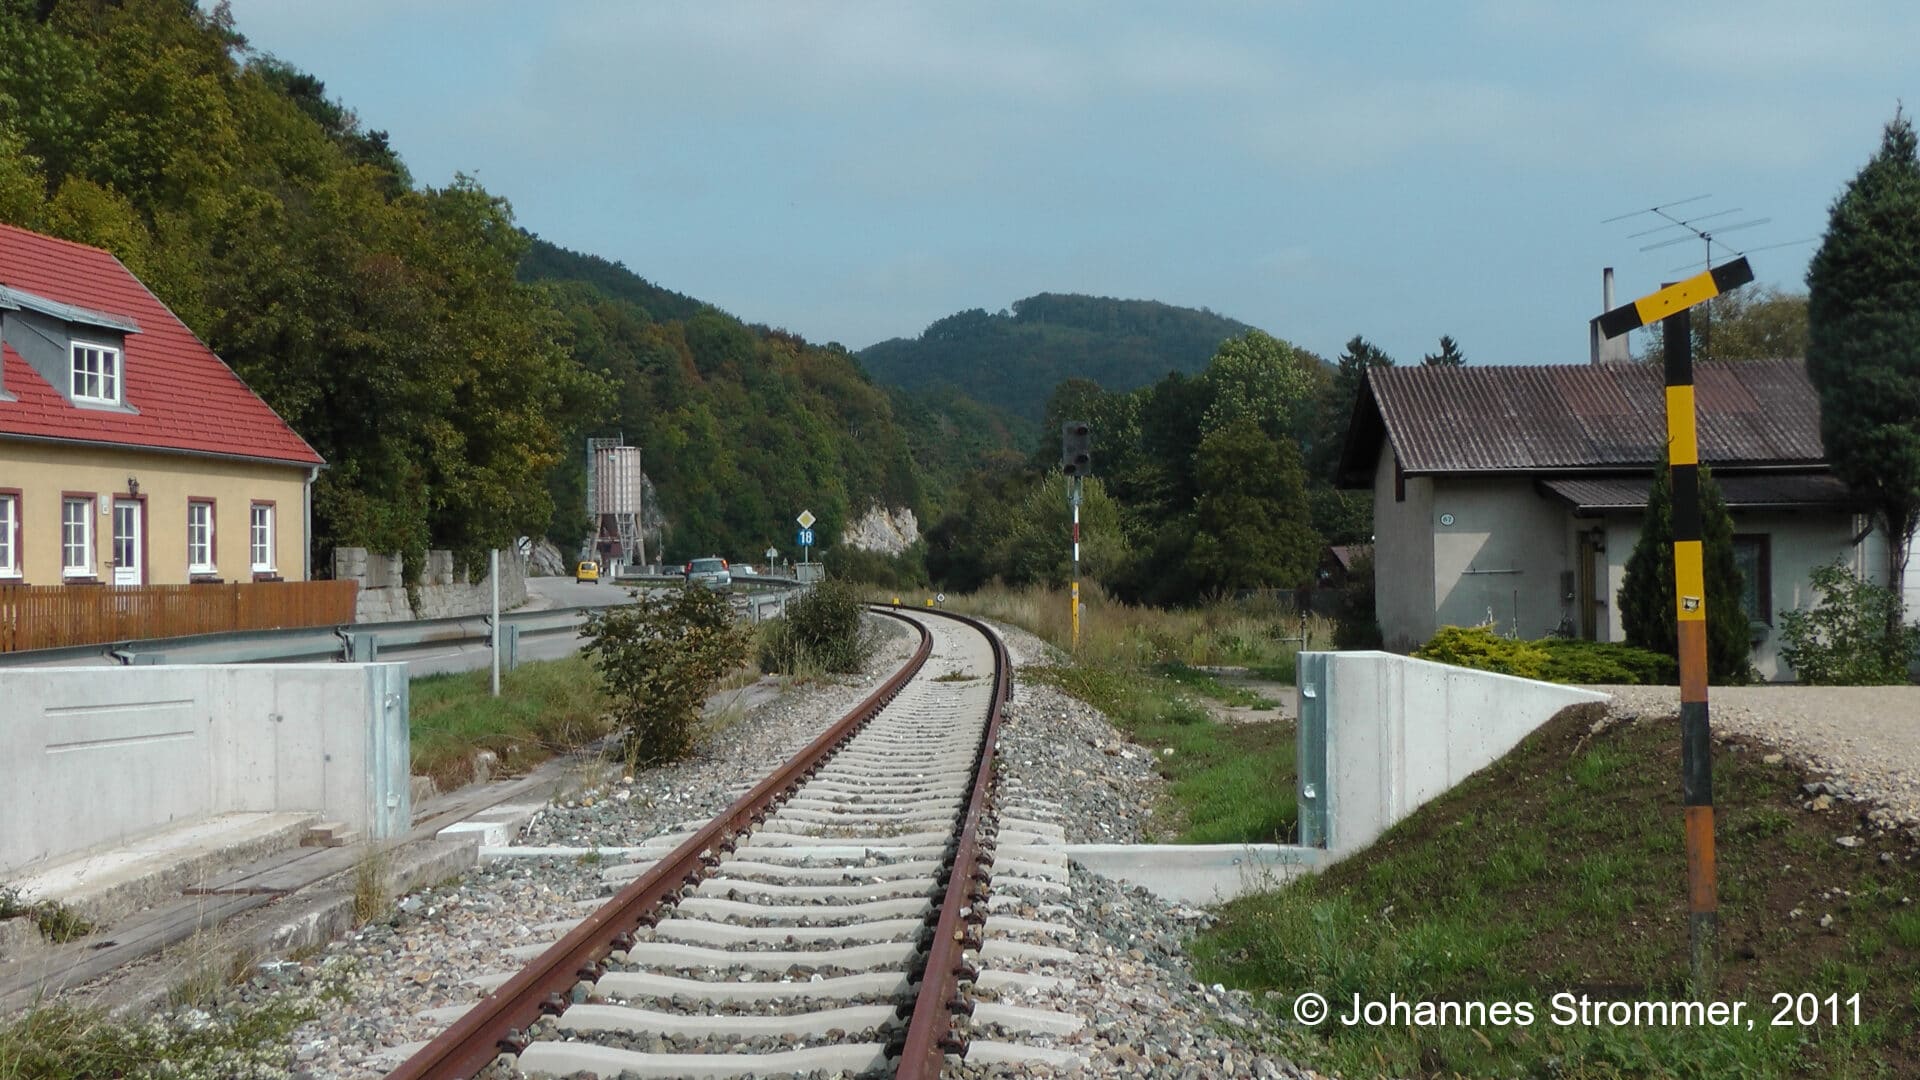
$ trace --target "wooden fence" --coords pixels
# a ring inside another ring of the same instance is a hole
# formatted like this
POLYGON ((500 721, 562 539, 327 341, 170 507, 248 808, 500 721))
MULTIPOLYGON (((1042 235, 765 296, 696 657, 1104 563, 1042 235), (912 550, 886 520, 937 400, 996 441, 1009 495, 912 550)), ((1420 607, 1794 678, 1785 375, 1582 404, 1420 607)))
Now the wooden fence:
POLYGON ((0 652, 87 645, 212 633, 351 624, 354 618, 358 586, 355 581, 327 581, 135 586, 0 586, 0 652))

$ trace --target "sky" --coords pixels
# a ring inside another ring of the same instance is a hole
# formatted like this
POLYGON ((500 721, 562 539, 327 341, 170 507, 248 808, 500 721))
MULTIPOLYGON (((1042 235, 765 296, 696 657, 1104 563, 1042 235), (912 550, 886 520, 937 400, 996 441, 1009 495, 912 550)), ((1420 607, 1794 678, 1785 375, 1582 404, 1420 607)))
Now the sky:
POLYGON ((465 173, 512 203, 519 225, 558 245, 601 256, 746 319, 858 349, 969 307, 997 311, 1037 291, 1072 292, 1208 307, 1331 358, 1357 333, 1408 363, 1454 336, 1472 364, 1585 362, 1588 320, 1602 311, 1601 268, 1616 267, 1618 304, 1705 267, 1700 239, 1644 252, 1642 246, 1687 235, 1651 214, 1605 220, 1665 204, 1706 231, 1766 218, 1715 240, 1714 258, 1751 251, 1759 283, 1799 291, 1833 199, 1871 155, 1899 102, 1920 103, 1920 3, 1555 2, 1051 2, 520 0, 230 0, 237 28, 252 45, 314 75, 370 129, 386 130, 419 184, 440 186, 465 173))

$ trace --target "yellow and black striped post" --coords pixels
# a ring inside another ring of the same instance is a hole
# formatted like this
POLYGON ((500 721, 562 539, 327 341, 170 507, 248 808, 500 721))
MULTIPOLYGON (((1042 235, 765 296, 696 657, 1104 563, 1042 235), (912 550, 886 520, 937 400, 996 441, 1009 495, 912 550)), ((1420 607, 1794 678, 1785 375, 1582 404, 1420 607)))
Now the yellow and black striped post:
POLYGON ((1663 324, 1665 361, 1665 408, 1669 450, 1678 662, 1681 687, 1682 785, 1689 913, 1691 973, 1695 995, 1711 995, 1716 981, 1717 898, 1708 689, 1706 599, 1696 410, 1689 308, 1754 279, 1750 266, 1743 257, 1601 315, 1597 322, 1608 339, 1657 320, 1663 324))
POLYGON ((1675 603, 1681 699, 1682 778, 1690 926, 1690 965, 1696 994, 1710 994, 1715 980, 1717 902, 1707 664, 1707 621, 1695 393, 1692 370, 1690 313, 1685 309, 1664 318, 1666 410, 1671 476, 1675 603))

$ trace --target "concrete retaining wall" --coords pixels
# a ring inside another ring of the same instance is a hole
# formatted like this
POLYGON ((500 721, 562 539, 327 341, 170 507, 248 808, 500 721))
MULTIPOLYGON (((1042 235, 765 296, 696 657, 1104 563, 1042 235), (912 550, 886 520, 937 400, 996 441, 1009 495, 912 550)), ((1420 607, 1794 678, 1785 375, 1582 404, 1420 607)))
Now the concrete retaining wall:
MULTIPOLYGON (((334 553, 333 576, 340 580, 357 580, 361 585, 356 605, 355 622, 382 622, 421 619, 451 618, 489 613, 491 609, 491 586, 483 565, 476 581, 470 582, 456 570, 452 551, 429 551, 418 592, 421 609, 413 611, 406 592, 402 559, 399 555, 378 555, 361 548, 336 548, 334 553)), ((526 601, 526 559, 516 551, 501 552, 501 610, 517 608, 526 601)))
POLYGON ((1303 843, 1324 845, 1335 858, 1366 846, 1392 825, 1496 759, 1568 705, 1610 700, 1602 693, 1425 661, 1383 652, 1302 653, 1300 659, 1300 788, 1303 843))
POLYGON ((406 664, 165 666, 108 668, 27 668, 0 671, 0 759, 8 762, 9 780, 0 788, 0 873, 114 844, 166 827, 233 811, 312 811, 381 838, 405 833, 411 817, 408 748, 408 688, 406 664))

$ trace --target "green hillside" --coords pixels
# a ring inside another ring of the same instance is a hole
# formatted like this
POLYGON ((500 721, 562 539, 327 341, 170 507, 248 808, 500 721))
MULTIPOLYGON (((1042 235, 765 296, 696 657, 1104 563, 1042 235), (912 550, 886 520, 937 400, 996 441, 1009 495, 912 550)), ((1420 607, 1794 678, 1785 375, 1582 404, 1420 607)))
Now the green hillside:
POLYGON ((518 265, 517 276, 522 282, 569 281, 590 285, 609 298, 626 301, 636 305, 655 321, 684 320, 693 317, 709 306, 694 298, 659 286, 632 272, 621 262, 608 260, 599 256, 572 251, 532 236, 530 246, 518 265))
POLYGON ((429 547, 449 547, 471 559, 520 535, 545 533, 569 547, 585 533, 582 439, 617 430, 642 447, 665 516, 668 558, 713 551, 736 557, 789 541, 792 516, 804 506, 816 513, 823 544, 832 544, 843 521, 876 503, 933 514, 932 497, 973 459, 1009 438, 1004 423, 955 398, 910 398, 874 384, 848 352, 740 320, 641 278, 617 263, 544 244, 517 227, 508 201, 464 176, 441 188, 418 186, 383 132, 366 130, 318 79, 250 49, 227 8, 161 0, 92 4, 0 0, 0 221, 110 249, 329 461, 315 485, 312 544, 320 557, 337 544, 403 552, 416 574, 429 547), (910 410, 926 431, 909 437, 895 411, 910 410))
MULTIPOLYGON (((654 286, 616 264, 535 241, 519 268, 520 278, 535 285, 570 326, 564 338, 574 361, 614 386, 613 402, 603 413, 573 417, 568 444, 579 447, 586 435, 620 432, 629 444, 641 446, 667 522, 665 541, 670 560, 711 551, 735 556, 789 543, 792 517, 804 507, 821 519, 815 530, 829 543, 848 519, 876 503, 931 513, 925 478, 940 487, 946 475, 965 467, 967 453, 910 436, 896 415, 898 396, 873 384, 850 354, 836 347, 814 345, 784 331, 749 325, 690 298, 654 286)), ((579 539, 585 522, 569 509, 584 507, 584 464, 576 452, 557 465, 548 480, 559 512, 549 533, 565 548, 579 539)), ((942 408, 924 404, 912 408, 921 423, 937 424, 942 408)))
POLYGON ((860 351, 859 358, 877 380, 911 390, 949 388, 1033 422, 1041 421, 1049 394, 1059 382, 1071 378, 1088 378, 1111 392, 1126 392, 1154 383, 1172 371, 1192 375, 1205 367, 1221 343, 1253 328, 1212 312, 1141 300, 1121 300, 1070 294, 1041 293, 1015 302, 1011 310, 993 314, 977 308, 937 320, 916 339, 890 339, 860 351))

